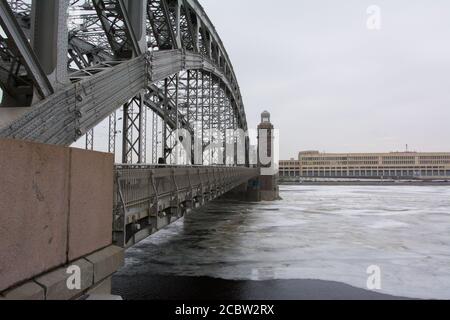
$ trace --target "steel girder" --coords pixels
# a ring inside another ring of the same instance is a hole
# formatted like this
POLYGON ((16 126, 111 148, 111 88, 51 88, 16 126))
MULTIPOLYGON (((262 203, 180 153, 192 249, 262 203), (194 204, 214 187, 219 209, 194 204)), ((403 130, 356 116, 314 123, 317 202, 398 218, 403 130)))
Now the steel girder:
MULTIPOLYGON (((165 117, 162 111, 161 103, 164 99, 164 94, 156 85, 150 85, 145 94, 143 102, 146 108, 138 108, 140 112, 136 114, 134 104, 127 103, 123 109, 123 118, 127 122, 123 127, 123 137, 122 160, 125 163, 131 163, 135 162, 142 163, 146 161, 146 130, 147 107, 161 117, 165 117), (139 147, 135 147, 138 141, 139 147), (127 132, 131 130, 135 132, 127 132)), ((90 65, 94 66, 104 61, 114 60, 115 58, 102 49, 97 49, 85 41, 74 36, 70 40, 71 51, 69 49, 69 55, 74 56, 71 50, 77 53, 78 61, 77 66, 81 66, 86 67, 90 65)), ((177 129, 177 118, 183 127, 193 134, 193 130, 188 121, 180 115, 175 114, 176 109, 172 100, 168 102, 170 111, 167 116, 167 126, 173 130, 177 129)), ((115 153, 115 147, 117 131, 116 126, 116 111, 110 116, 109 123, 109 152, 115 153)), ((86 149, 93 149, 93 128, 86 133, 86 149)), ((136 97, 129 102, 137 101, 136 97)))
MULTIPOLYGON (((47 99, 37 104, 24 116, 0 131, 0 136, 33 140, 46 143, 71 144, 84 134, 141 91, 149 86, 151 82, 155 83, 187 69, 196 70, 205 70, 227 85, 227 81, 223 74, 217 72, 212 63, 204 59, 200 54, 187 53, 179 50, 163 51, 145 55, 120 63, 106 63, 82 70, 77 73, 72 74, 71 79, 75 82, 63 91, 59 91, 47 99), (68 108, 58 108, 58 104, 64 104, 68 108)), ((239 128, 247 129, 241 122, 239 128)))
POLYGON ((156 0, 148 0, 147 10, 148 20, 151 27, 148 31, 149 34, 152 34, 156 42, 152 47, 156 47, 160 50, 177 49, 178 46, 173 28, 171 25, 169 13, 169 8, 166 1, 156 0))
POLYGON ((159 119, 155 112, 154 114, 153 112, 152 121, 152 163, 154 164, 158 163, 158 151, 159 135, 160 137, 159 130, 159 119))
POLYGON ((86 134, 86 147, 85 145, 86 150, 94 150, 94 130, 93 128, 89 130, 88 131, 86 134))
POLYGON ((108 137, 109 144, 108 147, 108 152, 111 153, 115 154, 116 152, 116 146, 117 126, 117 114, 115 110, 109 117, 109 123, 108 130, 109 128, 108 137))
POLYGON ((146 129, 144 124, 146 119, 146 107, 144 101, 144 94, 141 93, 124 105, 123 134, 123 140, 122 163, 131 163, 135 162, 140 163, 145 163, 146 157, 145 147, 146 143, 145 144, 146 129))
MULTIPOLYGON (((72 0, 70 5, 86 11, 78 16, 71 16, 72 22, 68 38, 69 43, 68 62, 72 84, 34 105, 28 113, 0 131, 0 136, 32 140, 49 143, 68 145, 93 129, 99 123, 110 116, 109 137, 109 150, 114 152, 117 129, 115 112, 120 107, 128 105, 138 97, 142 97, 137 119, 135 112, 123 117, 134 124, 125 128, 141 133, 132 137, 128 131, 122 133, 128 145, 124 150, 124 162, 134 159, 145 159, 146 125, 140 126, 135 124, 145 122, 145 109, 150 108, 154 113, 152 124, 152 162, 156 161, 159 156, 157 149, 161 145, 161 158, 169 162, 178 139, 173 133, 177 129, 185 129, 201 137, 203 150, 207 150, 216 139, 226 137, 226 129, 237 128, 247 131, 247 122, 240 92, 232 66, 224 47, 212 24, 196 0, 139 0, 147 6, 146 18, 147 32, 148 53, 143 52, 133 27, 140 24, 136 15, 128 15, 126 0, 72 0), (125 158, 126 150, 134 152, 135 156, 125 158), (215 129, 212 135, 207 134, 208 129, 215 129), (158 137, 161 131, 165 131, 159 142, 158 137), (142 141, 136 146, 136 139, 142 141)), ((201 161, 212 163, 231 162, 224 153, 230 145, 225 142, 219 151, 213 149, 210 156, 205 152, 201 161), (218 159, 221 150, 224 159, 218 159)), ((15 11, 18 21, 24 20, 24 12, 15 11)))
POLYGON ((81 70, 88 66, 92 66, 101 63, 101 62, 114 60, 114 57, 107 52, 103 47, 97 46, 94 45, 73 34, 69 34, 69 50, 68 52, 69 56, 68 65, 72 71, 81 70), (76 65, 72 65, 73 62, 76 65))
POLYGON ((120 59, 126 59, 141 53, 138 42, 131 23, 123 0, 93 0, 93 4, 103 28, 111 48, 115 56, 120 59))
POLYGON ((180 130, 178 117, 179 111, 178 107, 179 99, 179 74, 175 72, 175 74, 165 78, 162 84, 162 88, 164 93, 164 100, 163 104, 164 118, 164 124, 162 130, 162 164, 170 163, 175 160, 174 155, 172 151, 177 147, 178 143, 178 138, 176 135, 179 128, 180 130), (168 118, 170 113, 176 114, 176 121, 175 119, 176 124, 175 128, 171 128, 167 126, 168 118), (172 109, 174 106, 175 110, 172 109))
MULTIPOLYGON (((29 43, 27 38, 13 12, 6 0, 0 0, 0 24, 6 36, 0 35, 0 80, 1 86, 4 92, 3 99, 7 98, 15 100, 25 106, 30 104, 33 96, 33 90, 37 90, 40 98, 45 98, 51 95, 54 91, 52 86, 49 81, 29 43)), ((22 12, 25 8, 21 5, 16 3, 16 8, 22 12)))
POLYGON ((210 129, 212 126, 212 116, 211 118, 212 110, 211 106, 212 104, 212 77, 211 73, 201 72, 201 88, 200 93, 201 113, 201 117, 199 125, 201 127, 202 143, 202 163, 212 163, 211 153, 208 151, 207 153, 207 148, 211 143, 211 138, 210 129))

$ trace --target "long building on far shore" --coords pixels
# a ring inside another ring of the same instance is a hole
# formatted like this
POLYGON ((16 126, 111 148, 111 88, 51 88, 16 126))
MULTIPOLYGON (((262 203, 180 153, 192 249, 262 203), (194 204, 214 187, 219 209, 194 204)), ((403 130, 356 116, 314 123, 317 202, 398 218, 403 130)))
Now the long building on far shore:
POLYGON ((379 153, 321 153, 317 151, 300 152, 298 160, 293 159, 280 161, 280 178, 345 178, 349 179, 353 178, 358 179, 450 179, 450 153, 429 153, 407 152, 379 153))

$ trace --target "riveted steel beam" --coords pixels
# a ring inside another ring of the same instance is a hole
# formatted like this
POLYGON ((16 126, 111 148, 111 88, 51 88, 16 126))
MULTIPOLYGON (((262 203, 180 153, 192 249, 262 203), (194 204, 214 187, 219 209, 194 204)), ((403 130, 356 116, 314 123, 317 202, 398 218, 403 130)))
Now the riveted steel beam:
POLYGON ((0 0, 0 24, 6 36, 7 37, 0 36, 0 51, 1 55, 0 64, 0 83, 5 93, 3 99, 11 98, 15 101, 15 105, 8 105, 18 107, 30 105, 34 88, 42 100, 55 92, 50 82, 28 40, 9 5, 6 0, 0 0))
POLYGON ((129 18, 125 3, 123 0, 93 0, 93 4, 112 50, 115 56, 121 59, 130 59, 133 55, 137 56, 142 53, 136 36, 129 18))
POLYGON ((129 101, 123 106, 123 129, 122 134, 123 138, 122 145, 122 163, 126 164, 141 163, 145 163, 145 130, 146 132, 145 123, 145 111, 146 107, 144 103, 144 94, 141 93, 129 101))
MULTIPOLYGON (((0 131, 0 136, 4 136, 50 143, 63 144, 70 144, 78 139, 79 134, 83 135, 91 128, 99 123, 142 90, 148 87, 148 83, 160 81, 171 75, 174 71, 178 72, 184 69, 204 70, 215 75, 215 82, 220 81, 226 83, 226 78, 219 73, 214 73, 214 66, 194 54, 172 51, 156 52, 150 60, 144 56, 120 63, 106 63, 82 70, 71 76, 75 83, 69 86, 65 91, 61 91, 39 104, 17 121, 0 131), (146 66, 152 60, 153 70, 149 70, 146 66), (66 107, 61 109, 61 103, 65 103, 66 107), (46 116, 54 110, 51 117, 46 116), (151 75, 149 80, 149 71, 151 75)), ((248 128, 240 126, 245 130, 248 128)))
POLYGON ((152 29, 153 34, 156 40, 158 46, 160 50, 177 49, 179 44, 177 43, 175 33, 171 24, 169 13, 169 9, 166 0, 148 0, 147 9, 147 14, 149 23, 152 29))
POLYGON ((54 0, 38 1, 32 1, 31 22, 31 43, 34 51, 44 71, 53 87, 56 91, 63 90, 69 84, 67 64, 68 66, 68 36, 69 36, 67 23, 68 17, 69 0, 54 0))

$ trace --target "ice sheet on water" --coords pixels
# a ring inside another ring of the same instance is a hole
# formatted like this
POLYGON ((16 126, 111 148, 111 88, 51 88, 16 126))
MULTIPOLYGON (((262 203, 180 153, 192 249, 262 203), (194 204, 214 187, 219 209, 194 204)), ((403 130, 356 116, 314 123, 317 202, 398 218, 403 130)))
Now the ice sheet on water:
POLYGON ((163 274, 193 276, 208 276, 217 278, 245 280, 296 279, 316 279, 338 281, 362 288, 366 287, 368 266, 376 265, 382 268, 382 292, 396 295, 423 298, 450 298, 450 187, 398 187, 289 186, 282 188, 283 201, 272 203, 251 204, 228 202, 217 202, 160 232, 129 251, 126 268, 121 272, 142 273, 149 272, 163 274))

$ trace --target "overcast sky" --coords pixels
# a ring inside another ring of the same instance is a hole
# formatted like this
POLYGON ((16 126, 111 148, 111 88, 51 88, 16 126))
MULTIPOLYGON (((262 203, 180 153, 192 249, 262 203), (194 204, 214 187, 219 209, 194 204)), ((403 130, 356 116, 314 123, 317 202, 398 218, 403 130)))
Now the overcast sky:
POLYGON ((200 0, 222 38, 233 63, 243 95, 249 123, 254 128, 259 121, 259 115, 265 108, 272 113, 272 121, 281 131, 281 158, 296 157, 299 150, 316 150, 330 152, 365 152, 404 151, 407 143, 412 151, 450 151, 450 0, 424 1, 388 0, 384 1, 346 0, 257 0, 200 0), (367 7, 375 4, 381 9, 382 24, 379 32, 367 29, 367 7))

